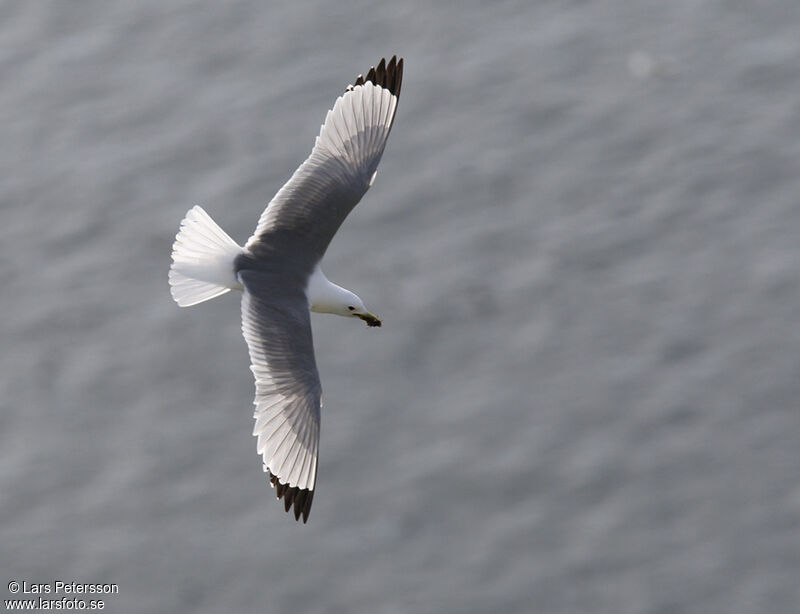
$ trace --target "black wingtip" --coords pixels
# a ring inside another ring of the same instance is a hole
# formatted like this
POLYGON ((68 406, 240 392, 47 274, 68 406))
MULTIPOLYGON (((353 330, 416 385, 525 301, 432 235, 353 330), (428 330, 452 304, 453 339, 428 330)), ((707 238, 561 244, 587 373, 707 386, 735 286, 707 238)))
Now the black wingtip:
POLYGON ((388 89, 394 96, 399 97, 402 82, 403 70, 403 58, 398 58, 394 54, 387 64, 386 59, 382 58, 377 67, 371 67, 366 76, 360 75, 348 89, 349 90, 356 86, 362 85, 366 82, 371 82, 378 86, 388 89))
POLYGON ((270 471, 269 473, 271 485, 275 488, 277 497, 279 499, 283 498, 285 510, 287 514, 294 505, 293 513, 296 521, 298 521, 302 515, 304 525, 307 522, 313 500, 314 490, 302 489, 281 483, 278 478, 270 471))

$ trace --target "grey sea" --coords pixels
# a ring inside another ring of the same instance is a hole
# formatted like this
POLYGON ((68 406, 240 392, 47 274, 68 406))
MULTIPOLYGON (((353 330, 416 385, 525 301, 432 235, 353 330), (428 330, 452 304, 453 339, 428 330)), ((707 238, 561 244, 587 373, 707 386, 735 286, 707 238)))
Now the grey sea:
POLYGON ((791 614, 800 611, 800 4, 693 0, 626 2, 218 2, 97 0, 82 2, 3 2, 0 15, 0 596, 32 597, 11 584, 112 583, 119 593, 101 596, 109 612, 495 613, 606 613, 791 614), (396 123, 373 188, 343 226, 325 258, 328 277, 358 293, 385 324, 380 330, 341 317, 312 317, 324 397, 319 484, 308 524, 296 523, 273 497, 251 434, 254 387, 235 292, 188 310, 174 305, 166 282, 172 242, 185 211, 199 203, 239 242, 247 240, 267 202, 309 153, 328 108, 356 75, 394 53, 405 57, 405 77, 396 123))

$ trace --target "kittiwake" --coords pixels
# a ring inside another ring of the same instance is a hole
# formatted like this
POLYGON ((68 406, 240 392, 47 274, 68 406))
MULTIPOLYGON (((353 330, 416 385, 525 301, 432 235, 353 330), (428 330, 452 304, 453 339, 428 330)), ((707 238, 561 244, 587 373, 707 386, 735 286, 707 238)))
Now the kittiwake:
POLYGON ((371 186, 394 121, 403 76, 403 59, 394 57, 387 63, 384 58, 345 90, 328 113, 310 155, 274 197, 260 217, 255 231, 242 248, 199 206, 191 208, 182 221, 173 246, 169 282, 173 299, 181 308, 197 304, 233 290, 242 290, 242 331, 248 347, 255 384, 255 434, 264 469, 279 499, 283 497, 287 513, 293 505, 294 519, 307 521, 316 484, 320 425, 321 387, 314 354, 309 311, 361 318, 369 327, 381 326, 381 319, 370 313, 356 294, 327 280, 319 264, 341 223, 371 186))

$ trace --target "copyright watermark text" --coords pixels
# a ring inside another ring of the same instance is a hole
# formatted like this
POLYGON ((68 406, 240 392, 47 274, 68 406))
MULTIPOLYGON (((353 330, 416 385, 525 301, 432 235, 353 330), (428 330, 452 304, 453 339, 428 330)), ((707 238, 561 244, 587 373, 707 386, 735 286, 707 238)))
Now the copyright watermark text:
POLYGON ((26 580, 11 579, 7 584, 7 590, 14 598, 4 600, 5 610, 25 610, 29 611, 46 610, 72 610, 76 611, 93 610, 104 610, 107 602, 106 596, 119 594, 119 586, 115 583, 89 583, 56 579, 48 582, 34 582, 26 580))

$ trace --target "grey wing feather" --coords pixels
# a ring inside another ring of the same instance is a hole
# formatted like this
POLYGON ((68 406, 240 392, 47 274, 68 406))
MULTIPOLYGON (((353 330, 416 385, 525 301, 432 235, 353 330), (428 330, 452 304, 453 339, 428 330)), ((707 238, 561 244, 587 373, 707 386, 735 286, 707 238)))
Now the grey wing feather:
POLYGON ((256 256, 270 245, 279 244, 286 246, 295 242, 303 247, 297 251, 312 264, 320 260, 340 225, 371 185, 393 124, 402 81, 403 59, 392 58, 387 64, 384 59, 364 77, 360 76, 337 101, 328 113, 311 154, 276 195, 262 214, 254 234, 245 245, 256 256))
POLYGON ((294 505, 294 518, 307 520, 313 498, 318 460, 321 394, 321 388, 314 355, 308 304, 302 287, 262 272, 243 270, 238 275, 244 289, 242 301, 242 330, 247 343, 256 385, 254 434, 258 439, 257 447, 278 497, 285 500, 286 512, 294 505))

